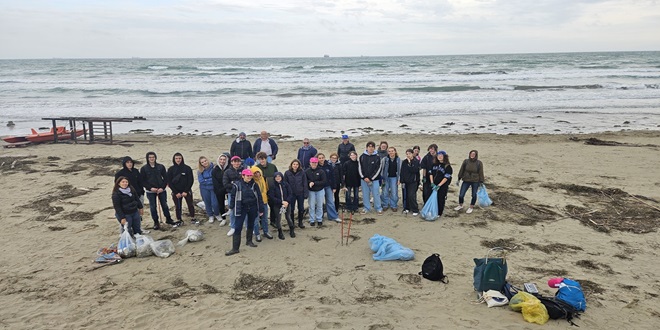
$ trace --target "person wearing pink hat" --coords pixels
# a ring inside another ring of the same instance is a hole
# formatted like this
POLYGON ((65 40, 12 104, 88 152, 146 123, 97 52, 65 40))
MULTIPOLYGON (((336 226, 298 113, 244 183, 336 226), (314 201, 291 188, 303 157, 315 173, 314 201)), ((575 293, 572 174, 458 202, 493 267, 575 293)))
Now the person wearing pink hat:
MULTIPOLYGON (((226 192, 231 192, 233 187, 233 183, 241 179, 241 171, 243 170, 241 157, 236 156, 231 157, 231 166, 227 167, 223 174, 222 183, 224 186, 226 192)), ((230 218, 230 229, 227 234, 227 236, 232 236, 235 231, 235 224, 236 218, 233 210, 230 208, 229 212, 230 218)), ((231 196, 232 195, 228 194, 228 205, 232 204, 231 196)))
POLYGON ((232 236, 232 249, 224 254, 228 256, 239 253, 241 238, 241 232, 244 223, 247 223, 246 236, 246 245, 252 247, 257 247, 252 240, 255 220, 264 213, 261 193, 259 187, 253 179, 252 171, 248 169, 244 169, 241 173, 241 180, 235 181, 232 185, 232 189, 230 195, 230 199, 232 202, 229 206, 234 213, 237 221, 235 223, 235 231, 232 236))
POLYGON ((322 222, 323 210, 323 203, 325 199, 325 192, 324 187, 327 180, 326 174, 318 165, 319 159, 313 156, 310 160, 310 167, 305 172, 309 189, 309 204, 310 226, 314 227, 317 223, 320 228, 323 224, 322 222))

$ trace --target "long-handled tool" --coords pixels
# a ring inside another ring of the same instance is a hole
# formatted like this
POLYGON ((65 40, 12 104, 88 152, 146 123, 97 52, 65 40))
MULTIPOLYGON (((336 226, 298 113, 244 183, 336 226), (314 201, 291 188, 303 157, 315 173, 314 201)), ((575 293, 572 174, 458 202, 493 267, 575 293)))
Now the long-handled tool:
POLYGON ((348 227, 346 239, 346 245, 348 245, 349 241, 348 241, 350 237, 350 232, 354 211, 351 211, 350 214, 348 227))
POLYGON ((161 193, 156 193, 157 204, 157 208, 159 215, 159 223, 162 224, 163 224, 163 220, 162 222, 163 217, 162 212, 162 208, 160 203, 159 194, 161 193))
POLYGON ((342 207, 341 214, 341 226, 340 224, 341 230, 341 244, 343 247, 344 243, 344 210, 342 207))

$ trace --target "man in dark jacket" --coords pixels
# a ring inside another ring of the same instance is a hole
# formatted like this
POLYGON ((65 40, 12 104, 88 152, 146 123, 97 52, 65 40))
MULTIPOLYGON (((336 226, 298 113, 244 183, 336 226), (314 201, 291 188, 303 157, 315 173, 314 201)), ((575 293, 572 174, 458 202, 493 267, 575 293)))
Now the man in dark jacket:
POLYGON ((343 134, 345 135, 342 135, 342 141, 343 142, 338 145, 337 153, 339 156, 340 163, 344 164, 350 160, 349 153, 352 151, 356 151, 355 147, 350 141, 349 143, 349 139, 348 135, 343 134))
POLYGON ((141 203, 144 204, 144 190, 141 181, 139 170, 134 168, 136 162, 129 156, 125 156, 122 161, 122 169, 118 171, 115 175, 115 181, 121 176, 125 177, 129 180, 129 184, 133 187, 137 194, 139 198, 141 203))
POLYGON ((312 146, 310 141, 308 138, 304 138, 303 142, 303 146, 298 150, 297 158, 301 163, 303 170, 309 169, 310 165, 310 159, 316 156, 318 150, 312 146))
POLYGON ((267 156, 267 162, 270 163, 275 160, 278 152, 278 146, 276 142, 272 139, 266 131, 262 131, 259 138, 254 142, 253 147, 253 154, 256 155, 260 152, 265 152, 267 156))
POLYGON ((193 173, 191 167, 185 164, 182 154, 177 152, 173 156, 173 165, 167 170, 167 181, 171 190, 173 201, 175 204, 175 212, 178 225, 182 225, 182 207, 183 199, 185 199, 192 222, 196 222, 192 188, 194 181, 193 173))
POLYGON ((227 192, 223 182, 224 172, 229 166, 229 153, 222 153, 217 159, 217 161, 212 171, 213 188, 217 198, 220 209, 222 220, 220 223, 220 227, 226 225, 226 196, 227 192))
POLYGON ((146 191, 147 199, 149 200, 151 217, 154 222, 153 230, 159 230, 160 228, 157 205, 156 198, 160 202, 163 213, 166 219, 166 223, 176 227, 178 225, 172 220, 167 203, 167 198, 165 190, 167 186, 167 175, 165 167, 163 165, 156 162, 158 156, 153 152, 148 152, 146 155, 147 163, 140 170, 141 181, 143 186, 146 191))
POLYGON ((423 203, 425 204, 432 192, 432 184, 430 181, 430 177, 431 171, 433 167, 434 161, 437 154, 438 147, 435 143, 428 146, 428 153, 422 159, 420 163, 420 167, 422 171, 422 175, 423 189, 422 193, 423 195, 423 203))
POLYGON ((309 204, 310 226, 315 226, 317 222, 319 227, 322 227, 323 204, 325 193, 324 186, 326 185, 327 179, 325 173, 318 165, 318 158, 312 157, 310 160, 310 168, 305 171, 306 177, 308 184, 309 190, 308 194, 309 198, 308 202, 309 204))
MULTIPOLYGON (((242 179, 241 172, 243 170, 241 157, 237 156, 233 156, 230 161, 231 165, 225 169, 222 180, 226 192, 231 192, 233 187, 233 183, 237 181, 242 179)), ((236 226, 235 221, 236 221, 236 217, 233 209, 230 206, 230 229, 226 236, 231 236, 234 234, 236 226)), ((228 198, 228 205, 232 205, 231 194, 228 198)))
POLYGON ((382 162, 378 153, 375 149, 375 144, 372 140, 366 143, 366 149, 362 155, 361 154, 358 160, 360 166, 358 167, 361 179, 361 186, 363 194, 363 200, 364 208, 361 214, 365 214, 371 211, 370 199, 370 195, 373 197, 374 207, 378 214, 382 215, 383 210, 381 205, 380 190, 380 181, 382 169, 382 162))
POLYGON ((248 158, 254 158, 254 155, 251 143, 246 139, 246 133, 241 132, 238 137, 232 144, 230 149, 230 153, 231 157, 238 156, 244 160, 248 158))

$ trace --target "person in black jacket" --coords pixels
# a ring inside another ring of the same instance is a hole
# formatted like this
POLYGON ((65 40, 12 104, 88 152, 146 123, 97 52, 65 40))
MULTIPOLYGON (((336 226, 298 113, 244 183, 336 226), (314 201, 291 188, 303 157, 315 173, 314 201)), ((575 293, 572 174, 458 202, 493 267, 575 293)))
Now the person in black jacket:
POLYGON ((449 187, 451 183, 452 179, 453 170, 450 164, 448 155, 443 149, 437 153, 430 177, 430 181, 432 182, 433 188, 437 190, 438 211, 438 215, 442 216, 445 207, 445 203, 449 187))
POLYGON ((159 201, 164 215, 166 219, 166 223, 173 226, 179 226, 172 220, 167 203, 167 196, 165 190, 167 186, 167 175, 165 167, 163 165, 156 162, 157 156, 155 153, 150 151, 146 155, 147 163, 140 170, 141 181, 146 191, 147 198, 150 204, 150 212, 154 225, 153 230, 159 230, 160 228, 157 204, 156 199, 159 201))
MULTIPOLYGON (((237 156, 233 156, 231 159, 231 165, 226 168, 224 172, 222 181, 226 192, 231 192, 234 182, 241 180, 241 171, 243 170, 241 157, 237 156)), ((231 207, 229 211, 230 217, 230 229, 227 234, 227 236, 231 236, 235 233, 235 228, 236 217, 231 207)), ((231 194, 228 197, 228 205, 232 205, 231 194)))
POLYGON ((142 234, 141 225, 141 216, 143 213, 143 205, 140 200, 136 190, 129 184, 128 178, 120 176, 115 182, 112 192, 112 200, 116 218, 122 226, 128 224, 128 229, 132 232, 131 235, 142 234))
POLYGON ((357 211, 359 206, 359 190, 361 183, 361 179, 359 171, 358 154, 354 151, 349 152, 349 161, 348 161, 342 165, 342 182, 345 193, 345 206, 348 211, 353 213, 357 211))
POLYGON ((400 180, 402 185, 402 191, 404 214, 407 214, 412 211, 414 216, 417 216, 419 212, 418 204, 416 199, 418 187, 420 183, 420 164, 416 157, 413 149, 408 149, 406 152, 406 159, 403 160, 401 164, 400 180))
POLYGON ((173 201, 175 205, 175 213, 178 225, 182 225, 182 204, 184 199, 185 199, 192 222, 196 222, 195 215, 195 210, 194 206, 192 188, 194 181, 193 173, 191 167, 185 164, 182 154, 177 152, 173 156, 172 160, 173 164, 167 171, 167 181, 171 190, 173 201))
POLYGON ((255 154, 254 156, 252 145, 246 138, 246 133, 240 132, 238 138, 232 142, 230 149, 230 154, 232 157, 237 156, 244 160, 248 158, 254 158, 255 154))
POLYGON ((423 185, 422 190, 423 203, 427 203, 426 202, 431 194, 432 190, 430 178, 430 174, 434 163, 438 148, 437 144, 431 144, 428 148, 428 153, 422 159, 420 163, 420 167, 422 170, 422 181, 423 185))
POLYGON ((293 195, 290 206, 290 217, 294 219, 294 211, 297 202, 298 216, 298 228, 305 228, 303 223, 304 209, 304 200, 308 198, 309 189, 305 172, 302 168, 301 162, 297 159, 291 161, 289 168, 284 175, 285 182, 287 182, 291 189, 293 195))
POLYGON ((342 141, 343 142, 338 145, 337 153, 339 157, 339 162, 344 163, 348 162, 350 158, 349 153, 352 151, 356 151, 355 146, 351 143, 349 141, 349 136, 344 134, 343 136, 342 134, 342 141))
POLYGON ((309 189, 309 205, 310 225, 314 226, 318 223, 319 228, 323 225, 322 221, 323 211, 323 204, 325 192, 324 187, 327 181, 326 174, 318 165, 319 161, 315 156, 310 159, 310 168, 305 171, 309 189))
POLYGON ((378 153, 375 149, 375 144, 372 140, 366 143, 366 149, 363 154, 359 156, 359 167, 358 167, 361 179, 361 186, 363 194, 363 202, 364 208, 361 214, 365 214, 371 211, 370 196, 373 196, 374 207, 380 216, 383 211, 381 204, 380 191, 380 182, 383 163, 378 153))
POLYGON ((331 164, 325 160, 325 156, 322 152, 317 154, 318 163, 318 167, 324 171, 326 175, 326 182, 324 185, 324 190, 325 206, 327 213, 327 218, 329 221, 342 222, 339 218, 336 206, 339 202, 335 202, 334 195, 335 191, 339 190, 340 181, 338 176, 335 175, 335 167, 331 164))
POLYGON ((285 240, 282 230, 281 223, 281 216, 284 212, 289 229, 291 238, 295 238, 295 234, 294 230, 295 226, 289 212, 288 208, 292 199, 291 187, 284 180, 284 175, 280 172, 276 172, 274 175, 274 184, 268 188, 268 199, 275 211, 275 218, 271 220, 275 225, 278 230, 278 239, 285 240))
POLYGON ((342 181, 342 176, 341 172, 342 168, 341 163, 339 160, 339 157, 337 153, 331 153, 330 156, 329 163, 333 169, 333 175, 335 179, 334 198, 336 210, 340 210, 340 199, 339 194, 341 189, 342 181))
POLYGON ((135 190, 141 201, 144 205, 144 190, 141 181, 139 170, 135 168, 135 161, 129 156, 125 156, 122 161, 122 169, 118 171, 115 175, 115 183, 118 178, 122 176, 127 178, 130 184, 135 190))
POLYGON ((229 199, 233 202, 228 206, 235 214, 237 220, 235 224, 235 231, 232 237, 232 249, 225 253, 227 256, 239 253, 241 234, 243 223, 247 222, 246 239, 246 245, 252 247, 258 247, 252 241, 254 225, 257 216, 262 216, 264 211, 262 207, 263 203, 260 190, 258 186, 252 178, 252 171, 248 169, 241 171, 242 179, 236 181, 232 184, 232 188, 229 199))
POLYGON ((212 171, 213 186, 220 210, 222 221, 220 222, 220 226, 226 225, 226 203, 225 205, 227 191, 223 183, 223 179, 224 173, 228 166, 229 166, 228 155, 227 153, 223 153, 217 158, 217 162, 215 166, 212 171))

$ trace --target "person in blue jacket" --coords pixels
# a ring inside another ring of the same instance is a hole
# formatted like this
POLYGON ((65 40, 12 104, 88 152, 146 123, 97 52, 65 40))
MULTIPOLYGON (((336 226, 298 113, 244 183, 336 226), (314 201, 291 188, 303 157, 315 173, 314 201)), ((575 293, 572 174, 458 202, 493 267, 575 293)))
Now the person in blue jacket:
POLYGON ((245 222, 247 224, 246 237, 246 245, 252 247, 258 247, 252 242, 254 224, 257 217, 263 215, 263 203, 260 190, 258 186, 253 179, 253 172, 249 169, 244 169, 241 173, 241 179, 233 182, 229 200, 231 201, 229 207, 236 216, 235 230, 232 236, 232 249, 224 254, 228 256, 239 253, 240 244, 242 227, 245 222))
POLYGON ((262 131, 259 138, 254 142, 253 147, 253 153, 255 156, 260 152, 265 152, 267 156, 267 162, 270 163, 275 160, 278 152, 278 146, 276 142, 270 136, 266 131, 262 131))
POLYGON ((220 210, 218 200, 213 187, 213 176, 212 172, 215 165, 202 155, 198 162, 198 180, 203 201, 204 201, 206 213, 209 218, 209 223, 213 223, 216 217, 220 218, 220 210))
POLYGON ((310 167, 310 160, 312 157, 316 157, 317 153, 318 153, 317 149, 312 146, 310 141, 308 138, 304 138, 303 145, 298 151, 297 159, 301 162, 302 168, 304 171, 310 167))

